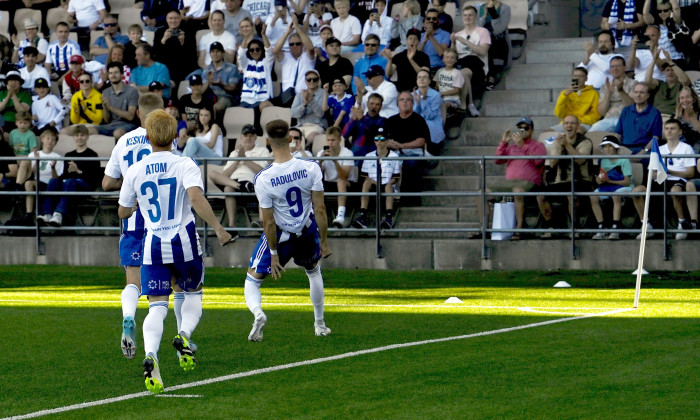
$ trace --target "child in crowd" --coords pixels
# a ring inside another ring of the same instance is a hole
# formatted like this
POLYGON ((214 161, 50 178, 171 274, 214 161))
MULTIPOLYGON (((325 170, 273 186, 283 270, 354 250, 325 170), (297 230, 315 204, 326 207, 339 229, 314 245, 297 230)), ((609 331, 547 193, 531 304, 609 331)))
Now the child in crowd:
POLYGON ((347 87, 343 78, 339 78, 334 80, 332 85, 333 93, 330 97, 328 94, 328 84, 323 85, 324 95, 324 99, 322 108, 325 114, 330 108, 332 119, 332 126, 339 127, 344 127, 347 122, 348 122, 351 109, 355 101, 354 97, 346 92, 347 87))
POLYGON ((136 61, 135 54, 136 48, 143 42, 141 39, 143 35, 143 31, 140 25, 136 24, 129 26, 128 31, 129 42, 124 45, 123 60, 123 64, 127 66, 132 69, 136 68, 138 65, 136 61))
POLYGON ((325 45, 320 35, 321 28, 330 23, 333 18, 332 14, 325 12, 319 0, 310 0, 308 4, 308 13, 304 16, 303 26, 304 30, 307 34, 312 42, 315 48, 325 45))
POLYGON ((338 38, 342 44, 341 49, 341 53, 350 52, 355 46, 360 44, 362 28, 361 23, 358 18, 350 14, 350 0, 335 0, 334 5, 338 16, 331 21, 330 26, 334 37, 338 38))
POLYGON ((37 150, 37 142, 36 135, 30 130, 31 124, 31 115, 27 112, 16 112, 16 128, 10 132, 10 140, 9 142, 14 152, 15 156, 27 156, 32 152, 37 150))
POLYGON ((412 29, 416 29, 422 32, 423 26, 423 18, 420 13, 421 13, 420 5, 417 0, 407 0, 403 2, 401 13, 401 16, 398 20, 394 15, 393 18, 398 21, 392 26, 391 38, 396 42, 396 38, 400 40, 399 45, 394 49, 394 53, 398 53, 406 50, 406 39, 408 31, 412 29))
POLYGON ((326 42, 329 38, 333 37, 333 33, 332 29, 329 25, 325 25, 320 28, 320 32, 321 46, 315 47, 317 60, 321 62, 328 60, 328 56, 325 50, 325 46, 326 42))
MULTIPOLYGON (((62 191, 66 192, 83 191, 91 191, 96 189, 98 183, 103 177, 99 161, 65 161, 65 171, 57 178, 51 178, 48 182, 46 191, 62 191)), ((40 209, 41 214, 37 216, 37 222, 41 225, 48 224, 55 227, 62 227, 63 217, 67 213, 70 203, 75 197, 67 196, 46 196, 40 209)), ((76 146, 75 150, 66 153, 65 157, 86 158, 98 158, 97 153, 88 147, 89 131, 84 125, 77 125, 73 137, 76 146)))
MULTIPOLYGON (((608 135, 603 138, 599 147, 602 152, 612 157, 602 159, 600 163, 600 174, 595 177, 595 181, 599 187, 594 192, 627 192, 632 191, 633 187, 631 180, 632 176, 632 167, 629 159, 619 159, 615 158, 619 150, 619 140, 614 135, 608 135)), ((591 207, 598 223, 598 229, 605 229, 604 217, 600 202, 601 196, 590 196, 591 207)), ((621 227, 621 218, 622 196, 618 195, 612 196, 613 204, 613 213, 612 230, 621 227)), ((596 240, 605 239, 605 233, 599 232, 592 237, 596 240)), ((607 236, 607 239, 615 240, 619 238, 619 233, 613 232, 607 236)))
POLYGON ((443 99, 442 110, 443 125, 445 124, 449 108, 454 108, 463 109, 464 107, 461 103, 460 98, 460 94, 465 82, 461 71, 454 67, 457 61, 457 53, 455 49, 451 48, 447 48, 444 53, 443 60, 445 67, 438 70, 433 79, 436 83, 439 91, 443 99))
MULTIPOLYGON (((389 193, 393 192, 394 185, 399 181, 402 161, 385 159, 381 162, 381 184, 384 188, 384 192, 389 193)), ((370 192, 373 186, 377 186, 377 160, 362 160, 361 174, 364 178, 362 189, 363 193, 370 192)), ((377 150, 371 152, 366 155, 368 157, 398 157, 399 155, 394 151, 390 151, 387 146, 387 138, 383 128, 378 128, 374 137, 374 142, 377 150)), ((362 196, 360 212, 359 216, 353 221, 352 226, 359 228, 368 228, 367 216, 369 203, 369 196, 362 196)), ((393 203, 394 199, 391 195, 386 197, 385 217, 381 224, 381 229, 391 229, 393 226, 393 203)))
POLYGON ((178 135, 174 143, 175 147, 172 152, 181 155, 185 145, 189 136, 187 129, 187 123, 181 119, 181 115, 177 104, 173 99, 164 99, 165 111, 169 114, 175 118, 178 123, 177 130, 178 135))
MULTIPOLYGON (((321 166, 324 176, 324 190, 332 192, 336 189, 338 193, 347 193, 350 182, 357 182, 356 172, 353 172, 354 162, 351 158, 347 160, 324 160, 319 162, 321 166)), ((322 157, 354 157, 353 153, 343 145, 343 141, 341 129, 336 126, 331 126, 326 131, 326 137, 327 145, 323 149, 318 152, 317 156, 322 157)), ((343 228, 345 220, 347 196, 343 195, 338 195, 338 210, 337 217, 333 220, 332 225, 338 228, 343 228)))
POLYGON ((65 116, 66 112, 64 107, 60 100, 54 94, 49 94, 50 88, 47 79, 40 78, 35 81, 35 91, 38 95, 38 99, 34 100, 32 104, 32 120, 34 124, 34 129, 35 133, 40 133, 46 126, 50 125, 61 131, 63 124, 63 120, 65 116))

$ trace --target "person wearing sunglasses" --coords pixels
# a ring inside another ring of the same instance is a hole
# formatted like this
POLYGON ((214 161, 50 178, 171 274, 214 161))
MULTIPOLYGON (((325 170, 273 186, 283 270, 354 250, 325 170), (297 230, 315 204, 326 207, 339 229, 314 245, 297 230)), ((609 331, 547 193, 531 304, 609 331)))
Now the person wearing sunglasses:
MULTIPOLYGON (((78 79, 80 86, 80 90, 73 95, 71 101, 71 105, 70 118, 71 124, 86 124, 99 125, 103 119, 103 107, 101 94, 94 88, 91 73, 83 73, 78 79)), ((72 127, 67 127, 63 129, 63 134, 73 135, 73 131, 67 131, 72 127)))
POLYGON ((103 24, 104 30, 104 34, 96 39, 90 48, 90 53, 94 58, 94 60, 104 64, 106 64, 110 48, 116 44, 126 45, 129 41, 129 37, 120 33, 117 18, 113 15, 108 15, 105 19, 103 24))
POLYGON ((450 34, 439 27, 439 12, 435 9, 431 8, 426 13, 423 32, 417 48, 428 56, 430 64, 432 74, 445 65, 442 59, 444 52, 450 45, 450 34))
POLYGON ((369 83, 365 73, 373 66, 379 66, 383 69, 386 69, 388 61, 386 57, 379 54, 380 44, 380 40, 378 36, 374 34, 369 34, 364 43, 364 49, 365 55, 356 62, 353 69, 352 88, 353 94, 357 94, 358 91, 356 83, 354 82, 355 78, 359 78, 365 84, 369 83))
POLYGON ((320 86, 320 76, 317 70, 311 69, 306 71, 305 78, 307 88, 295 97, 291 107, 291 117, 296 119, 299 127, 304 133, 307 141, 307 147, 311 147, 317 134, 322 134, 327 126, 327 121, 324 117, 324 112, 323 108, 324 102, 324 91, 320 86))
POLYGON ((680 8, 677 0, 662 0, 656 7, 656 13, 652 14, 651 7, 651 0, 645 0, 643 10, 644 21, 649 25, 654 24, 658 25, 660 32, 659 47, 668 52, 672 60, 682 65, 685 65, 685 55, 683 54, 684 38, 690 42, 689 32, 688 28, 683 21, 680 8))

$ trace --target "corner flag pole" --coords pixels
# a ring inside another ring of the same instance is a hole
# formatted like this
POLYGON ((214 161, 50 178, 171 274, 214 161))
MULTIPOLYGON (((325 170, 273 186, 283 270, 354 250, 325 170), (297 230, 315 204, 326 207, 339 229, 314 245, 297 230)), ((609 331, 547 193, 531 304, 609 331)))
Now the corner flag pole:
POLYGON ((644 210, 642 224, 642 228, 640 246, 638 262, 635 294, 634 303, 635 310, 638 306, 640 294, 644 260, 648 221, 648 213, 649 209, 652 174, 653 169, 649 166, 648 177, 646 189, 644 210))

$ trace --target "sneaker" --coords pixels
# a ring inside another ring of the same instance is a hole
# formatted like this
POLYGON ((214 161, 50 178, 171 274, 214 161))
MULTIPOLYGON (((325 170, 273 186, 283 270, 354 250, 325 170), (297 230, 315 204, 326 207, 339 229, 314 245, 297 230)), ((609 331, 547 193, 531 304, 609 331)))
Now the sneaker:
POLYGON ((327 336, 331 334, 331 329, 327 327, 326 326, 324 322, 322 323, 316 323, 314 327, 315 329, 315 335, 318 336, 327 336))
POLYGON ((182 334, 179 334, 174 337, 173 341, 173 345, 180 354, 179 361, 180 359, 180 365, 184 371, 190 371, 194 370, 195 366, 195 362, 194 351, 190 345, 190 341, 182 334))
MULTIPOLYGON (((692 227, 690 223, 684 220, 684 221, 680 222, 678 228, 680 230, 682 230, 687 231, 692 229, 692 227)), ((677 240, 683 240, 687 239, 688 233, 686 232, 677 232, 675 238, 677 240)))
POLYGON ((121 345, 122 351, 124 355, 127 359, 133 359, 136 353, 136 326, 134 318, 131 316, 125 316, 123 320, 123 329, 121 339, 121 345))
POLYGON ((480 112, 477 109, 474 104, 469 104, 467 108, 472 117, 478 117, 480 116, 480 112))
MULTIPOLYGON (((647 230, 646 239, 652 238, 655 235, 649 231, 652 229, 653 229, 651 225, 649 223, 647 226, 647 230)), ((642 232, 640 232, 635 239, 640 240, 642 239, 642 232)))
POLYGON ((609 234, 607 239, 612 240, 619 240, 620 238, 620 234, 616 232, 613 232, 609 234))
POLYGON ((49 225, 53 226, 54 227, 61 227, 62 223, 63 216, 62 214, 58 212, 54 212, 53 215, 49 221, 49 225))
POLYGON ((600 240, 605 239, 605 234, 601 232, 597 232, 592 238, 594 240, 600 240))
POLYGON ((266 326, 267 318, 266 316, 262 311, 255 319, 250 333, 248 337, 248 341, 258 342, 262 341, 263 337, 263 331, 265 324, 266 326))
POLYGON ((261 228, 262 226, 260 222, 261 221, 256 220, 254 222, 253 220, 250 224, 252 228, 261 228))
POLYGON ((229 231, 230 236, 231 234, 231 238, 229 241, 229 243, 235 242, 240 237, 238 231, 229 231))
POLYGON ((353 220, 352 225, 353 227, 357 228, 361 228, 363 229, 368 227, 368 222, 367 224, 366 218, 364 214, 360 214, 358 217, 353 220))
POLYGON ((148 355, 143 362, 144 373, 145 383, 147 390, 154 394, 161 394, 164 390, 163 382, 160 373, 158 363, 156 359, 153 355, 148 355))
POLYGON ((381 223, 380 228, 381 226, 381 229, 389 230, 393 228, 393 221, 391 217, 386 217, 381 223))
POLYGON ((36 220, 40 227, 41 226, 47 226, 51 218, 51 215, 49 214, 43 214, 45 215, 41 215, 37 216, 36 220))
POLYGON ((493 80, 488 80, 486 84, 486 89, 490 91, 494 89, 495 87, 495 81, 493 80))
POLYGON ((337 216, 332 222, 332 226, 340 229, 344 228, 345 217, 343 216, 337 216))

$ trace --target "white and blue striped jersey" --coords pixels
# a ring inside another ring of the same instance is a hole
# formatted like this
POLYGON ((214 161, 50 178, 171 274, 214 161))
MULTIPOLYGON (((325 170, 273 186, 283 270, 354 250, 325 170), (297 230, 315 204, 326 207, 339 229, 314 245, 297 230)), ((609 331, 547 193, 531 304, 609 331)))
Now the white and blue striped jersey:
POLYGON ((322 172, 320 166, 314 162, 294 158, 286 162, 272 164, 257 174, 255 178, 255 189, 256 195, 262 208, 272 208, 275 221, 278 227, 287 232, 296 234, 301 233, 307 223, 312 212, 312 191, 323 191, 322 172))
POLYGON ((203 184, 199 168, 191 158, 180 157, 170 152, 153 152, 132 165, 126 172, 120 193, 119 204, 125 207, 132 207, 138 199, 139 210, 145 222, 146 234, 143 244, 143 264, 148 265, 166 264, 190 261, 202 253, 195 227, 195 219, 186 190, 193 187, 197 187, 203 190, 203 184))

